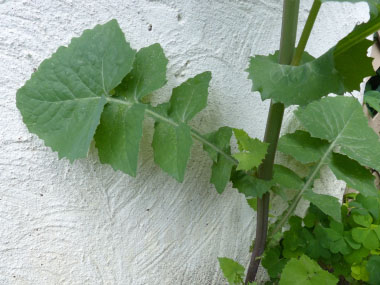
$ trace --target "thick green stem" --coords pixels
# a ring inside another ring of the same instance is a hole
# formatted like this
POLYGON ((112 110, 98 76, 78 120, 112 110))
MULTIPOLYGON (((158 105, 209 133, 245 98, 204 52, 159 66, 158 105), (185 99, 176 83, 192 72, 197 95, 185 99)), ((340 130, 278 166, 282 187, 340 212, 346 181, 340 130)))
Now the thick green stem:
POLYGON ((320 0, 314 0, 313 4, 307 19, 305 26, 303 30, 297 47, 294 56, 292 60, 291 65, 297 66, 300 62, 304 51, 312 30, 319 11, 321 6, 321 4, 320 0))
MULTIPOLYGON (((258 170, 258 178, 266 180, 272 179, 273 173, 273 167, 284 111, 284 105, 280 103, 271 103, 269 111, 264 139, 265 142, 269 143, 268 152, 263 162, 258 170)), ((284 0, 283 9, 283 17, 281 37, 279 64, 290 64, 293 57, 297 28, 299 8, 299 0, 284 0)), ((261 199, 258 198, 256 234, 255 245, 252 254, 245 282, 247 284, 254 281, 260 262, 260 257, 264 252, 267 234, 268 224, 269 202, 270 198, 269 193, 265 193, 261 199)))

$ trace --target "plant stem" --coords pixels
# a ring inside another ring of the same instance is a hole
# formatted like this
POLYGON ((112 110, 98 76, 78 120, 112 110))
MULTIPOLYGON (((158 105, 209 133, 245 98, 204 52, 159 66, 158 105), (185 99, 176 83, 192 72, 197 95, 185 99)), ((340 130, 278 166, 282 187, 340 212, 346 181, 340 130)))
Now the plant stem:
POLYGON ((320 0, 314 0, 314 1, 309 14, 304 28, 293 58, 291 64, 295 66, 299 65, 300 61, 301 61, 302 55, 305 49, 313 27, 319 11, 321 6, 321 4, 320 0))
MULTIPOLYGON (((282 103, 271 103, 269 110, 265 134, 263 141, 269 143, 268 152, 263 162, 259 167, 257 176, 261 179, 268 180, 272 179, 273 173, 273 166, 285 107, 282 103)), ((297 28, 299 8, 299 0, 284 0, 280 49, 279 64, 290 64, 293 57, 297 28)), ((252 254, 245 282, 247 284, 255 280, 257 271, 260 263, 260 257, 264 252, 267 234, 268 224, 269 203, 270 197, 269 193, 265 193, 262 198, 257 200, 257 221, 255 245, 252 254)))

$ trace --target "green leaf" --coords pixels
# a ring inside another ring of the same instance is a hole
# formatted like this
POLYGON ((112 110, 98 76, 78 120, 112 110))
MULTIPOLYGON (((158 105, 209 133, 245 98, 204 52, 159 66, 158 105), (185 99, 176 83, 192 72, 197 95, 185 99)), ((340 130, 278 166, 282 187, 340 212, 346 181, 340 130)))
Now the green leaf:
POLYGON ((341 221, 341 217, 340 204, 338 199, 332 196, 328 195, 318 194, 311 191, 307 191, 303 193, 303 197, 307 200, 314 204, 316 206, 326 214, 330 216, 336 221, 340 222, 341 221))
POLYGON ((369 276, 369 284, 374 285, 379 285, 380 283, 380 256, 371 256, 368 261, 366 268, 368 272, 369 276))
POLYGON ((231 179, 234 188, 237 188, 240 193, 244 194, 247 198, 256 197, 261 198, 263 194, 269 192, 274 183, 272 180, 270 181, 259 179, 242 171, 236 171, 232 170, 231 179))
POLYGON ((111 102, 105 106, 103 113, 101 117, 101 122, 96 132, 95 137, 96 144, 101 162, 110 164, 115 170, 120 170, 132 176, 136 176, 139 149, 139 145, 142 135, 142 124, 144 119, 145 105, 139 104, 133 104, 130 106, 119 104, 111 102))
POLYGON ((247 202, 250 207, 255 211, 257 211, 257 198, 250 198, 245 200, 247 201, 247 202))
POLYGON ((96 129, 100 121, 101 114, 109 92, 118 85, 131 69, 136 52, 130 48, 116 20, 113 20, 103 25, 98 25, 91 30, 87 30, 78 38, 74 38, 68 47, 61 47, 50 58, 43 61, 37 70, 22 88, 17 91, 17 105, 30 132, 34 133, 44 140, 46 145, 58 152, 59 158, 65 157, 72 161, 78 158, 86 157, 96 129))
POLYGON ((289 134, 284 135, 279 139, 278 150, 284 153, 293 157, 300 162, 305 164, 309 163, 316 162, 321 159, 323 155, 327 150, 329 145, 327 141, 316 138, 311 137, 309 133, 301 130, 297 130, 296 132, 289 134))
POLYGON ((367 249, 371 250, 376 249, 379 247, 379 239, 375 231, 372 230, 368 228, 361 228, 357 227, 359 228, 353 228, 352 231, 352 238, 357 242, 363 244, 363 246, 367 249))
POLYGON ((268 273, 271 278, 277 278, 283 269, 288 260, 284 258, 280 258, 281 252, 281 248, 279 247, 273 247, 275 248, 270 248, 265 254, 263 259, 262 260, 262 265, 266 268, 268 273))
POLYGON ((357 280, 368 281, 369 277, 368 273, 366 269, 367 265, 367 261, 362 261, 362 263, 358 264, 353 264, 351 267, 351 275, 353 278, 357 280))
POLYGON ((322 3, 327 2, 349 2, 354 3, 363 2, 367 2, 369 6, 370 10, 370 13, 375 16, 379 15, 378 14, 378 10, 377 5, 379 5, 379 1, 377 0, 320 0, 322 3))
POLYGON ((301 189, 304 183, 302 179, 293 171, 290 169, 286 167, 281 165, 275 164, 273 170, 274 171, 273 176, 273 181, 278 184, 288 189, 294 189, 298 190, 301 189))
POLYGON ((218 258, 219 262, 219 264, 225 277, 229 283, 231 285, 239 285, 244 283, 244 274, 245 268, 234 260, 227 258, 218 258))
POLYGON ((140 101, 143 97, 160 88, 166 84, 166 68, 168 61, 160 44, 155 44, 141 49, 137 52, 132 71, 124 78, 121 84, 117 87, 116 92, 118 96, 124 96, 136 102, 140 101))
POLYGON ((178 126, 174 126, 168 123, 162 122, 156 122, 152 145, 154 150, 154 161, 165 171, 179 182, 183 181, 187 163, 189 158, 192 144, 192 139, 189 127, 181 122, 178 126))
POLYGON ((239 129, 233 129, 236 138, 239 146, 240 153, 236 153, 232 156, 237 159, 239 162, 237 170, 244 170, 248 171, 260 165, 262 161, 265 157, 267 151, 268 145, 267 143, 264 143, 257 139, 253 139, 249 137, 247 133, 243 130, 239 129))
MULTIPOLYGON (((212 170, 212 174, 210 182, 214 185, 218 193, 222 193, 230 179, 231 171, 234 164, 233 162, 222 155, 209 146, 204 144, 203 147, 205 151, 209 154, 213 161, 212 170)), ((223 127, 214 132, 209 134, 205 136, 212 144, 217 146, 224 151, 229 154, 231 153, 230 148, 230 141, 232 134, 232 129, 228 127, 223 127)))
POLYGON ((364 95, 364 103, 367 103, 370 107, 374 109, 379 113, 380 113, 380 92, 378 91, 366 91, 364 95))
POLYGON ((306 105, 311 102, 329 94, 334 93, 340 95, 360 88, 360 84, 364 78, 374 73, 372 66, 372 59, 367 56, 367 51, 372 42, 365 38, 380 28, 380 22, 377 16, 368 22, 358 26, 335 46, 320 57, 316 59, 306 53, 303 58, 303 64, 296 66, 282 65, 278 63, 278 51, 273 55, 252 57, 248 70, 249 74, 249 79, 253 81, 252 91, 260 91, 262 100, 269 99, 283 103, 287 106, 292 105, 306 105))
POLYGON ((170 101, 169 116, 178 122, 186 123, 194 117, 198 113, 206 107, 207 103, 208 91, 209 83, 211 79, 211 72, 204 72, 199 74, 183 83, 179 86, 173 89, 172 95, 170 101))
POLYGON ((282 285, 315 285, 322 284, 329 285, 333 285, 337 284, 338 280, 335 276, 324 270, 318 265, 318 263, 312 260, 308 257, 306 255, 302 255, 299 259, 292 258, 285 266, 282 272, 281 277, 279 284, 282 285))
POLYGON ((348 186, 360 192, 365 196, 378 196, 378 190, 375 186, 374 181, 374 177, 369 170, 362 166, 357 162, 347 157, 347 156, 336 153, 333 153, 332 158, 329 164, 330 169, 332 170, 335 175, 337 179, 344 180, 348 186))
POLYGON ((340 146, 340 152, 359 162, 362 165, 370 167, 380 171, 380 143, 379 138, 372 129, 368 126, 368 122, 363 113, 361 105, 355 98, 349 97, 328 97, 312 103, 305 108, 301 108, 295 112, 296 116, 307 130, 311 133, 312 136, 327 140, 331 143, 329 149, 331 150, 336 146, 340 146))
POLYGON ((155 125, 155 131, 152 144, 154 151, 154 161, 165 171, 179 182, 183 181, 187 163, 191 152, 192 138, 191 129, 185 123, 191 119, 207 105, 208 87, 211 76, 211 72, 204 72, 190 79, 173 89, 172 95, 168 105, 164 105, 157 110, 152 109, 160 114, 150 112, 158 120, 155 125), (165 114, 165 109, 167 109, 167 114, 165 114))

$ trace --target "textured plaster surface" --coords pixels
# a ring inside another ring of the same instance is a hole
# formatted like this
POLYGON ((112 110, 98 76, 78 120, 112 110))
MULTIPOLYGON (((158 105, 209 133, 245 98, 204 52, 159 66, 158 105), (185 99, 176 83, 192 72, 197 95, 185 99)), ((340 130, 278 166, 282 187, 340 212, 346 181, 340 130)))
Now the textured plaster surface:
MULTIPOLYGON (((72 37, 80 35, 83 30, 113 18, 117 19, 131 44, 136 49, 159 41, 169 58, 168 75, 168 86, 155 94, 155 102, 161 102, 170 95, 170 89, 199 72, 210 69, 213 73, 208 106, 192 124, 202 132, 209 132, 223 125, 244 128, 252 136, 263 137, 268 102, 262 103, 258 95, 250 92, 251 84, 245 72, 249 56, 255 54, 267 54, 277 49, 280 34, 281 0, 226 1, 162 0, 112 0, 89 1, 81 0, 0 0, 0 284, 225 284, 219 270, 216 257, 223 256, 234 258, 245 265, 249 258, 248 248, 255 231, 254 214, 247 205, 243 197, 229 187, 223 195, 218 195, 209 182, 211 162, 202 151, 199 144, 195 144, 184 183, 178 184, 154 165, 151 148, 152 122, 146 121, 137 178, 131 178, 99 163, 96 151, 92 145, 87 159, 82 159, 71 164, 65 159, 61 160, 35 136, 28 133, 15 106, 15 94, 43 59, 50 56, 60 45, 67 45, 72 37)), ((328 3, 322 9, 307 49, 314 55, 320 55, 352 29, 355 24, 367 19, 367 8, 365 4, 343 5, 328 3)), ((328 192, 341 196, 344 185, 325 170, 321 179, 316 182, 320 192, 328 192)), ((300 26, 304 24, 312 0, 303 0, 300 9, 300 26)), ((284 121, 291 131, 298 125, 287 113, 284 121)))

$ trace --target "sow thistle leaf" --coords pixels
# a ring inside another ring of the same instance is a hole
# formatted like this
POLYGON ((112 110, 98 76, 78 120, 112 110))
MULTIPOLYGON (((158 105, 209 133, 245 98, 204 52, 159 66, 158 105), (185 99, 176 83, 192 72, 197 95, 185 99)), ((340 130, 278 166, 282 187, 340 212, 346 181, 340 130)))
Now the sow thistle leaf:
POLYGON ((122 98, 127 98, 125 104, 113 101, 106 105, 102 115, 100 124, 95 135, 96 146, 98 150, 100 161, 111 165, 116 170, 120 170, 132 176, 136 176, 138 160, 139 145, 142 135, 143 122, 146 105, 140 104, 139 101, 146 95, 163 86, 166 82, 166 66, 168 62, 160 45, 155 44, 148 47, 140 49, 136 55, 131 72, 125 77, 120 85, 115 90, 115 96, 122 98))
POLYGON ((358 88, 364 77, 374 74, 372 66, 372 59, 367 57, 367 51, 372 42, 365 38, 380 28, 380 16, 372 17, 369 22, 359 25, 336 45, 320 57, 315 59, 310 55, 305 53, 301 66, 296 66, 282 65, 278 63, 278 51, 273 55, 252 57, 248 70, 249 74, 249 79, 253 81, 252 91, 260 91, 262 100, 271 99, 277 102, 281 102, 287 106, 292 105, 299 105, 303 106, 313 101, 332 93, 341 95, 345 92, 349 92, 358 88))
POLYGON ((303 193, 303 197, 307 200, 314 204, 316 206, 324 213, 330 216, 336 221, 340 222, 341 220, 341 215, 340 204, 338 199, 330 195, 318 194, 311 191, 307 191, 303 193))
POLYGON ((219 264, 225 277, 230 285, 235 285, 242 284, 244 281, 244 273, 245 269, 242 265, 235 261, 231 259, 227 258, 218 258, 219 264))
POLYGON ((260 141, 261 140, 250 138, 247 133, 243 130, 239 129, 234 129, 234 133, 238 143, 240 153, 236 153, 232 156, 237 159, 239 162, 237 170, 244 170, 248 171, 253 169, 259 166, 265 157, 268 148, 268 144, 260 141))
MULTIPOLYGON (((204 150, 208 153, 213 161, 212 170, 212 174, 210 182, 214 185, 218 193, 222 193, 230 179, 231 171, 234 163, 221 154, 217 152, 212 148, 205 144, 203 146, 204 150)), ((230 141, 232 134, 232 129, 228 127, 222 127, 217 131, 209 134, 205 136, 210 142, 222 149, 225 153, 230 154, 230 141)))
MULTIPOLYGON (((178 87, 174 88, 168 105, 164 105, 167 107, 167 114, 156 122, 152 145, 154 150, 154 161, 166 172, 180 182, 183 181, 187 163, 189 158, 192 144, 191 129, 185 123, 192 118, 206 106, 207 101, 209 81, 211 80, 211 72, 205 72, 189 79, 178 87)), ((165 110, 162 107, 159 112, 164 115, 165 110)))
POLYGON ((299 259, 293 258, 286 264, 282 272, 281 277, 279 284, 282 285, 293 285, 298 284, 307 285, 320 284, 333 285, 337 284, 338 280, 334 275, 324 270, 319 266, 317 262, 311 259, 305 255, 302 255, 299 259))
POLYGON ((231 179, 234 188, 238 189, 239 192, 243 194, 248 198, 257 197, 261 198, 263 194, 269 192, 271 188, 275 183, 271 179, 270 181, 259 179, 243 171, 232 170, 231 179))
POLYGON ((316 162, 322 158, 323 154, 328 150, 329 144, 327 141, 316 138, 311 137, 309 133, 301 130, 297 130, 296 132, 289 134, 284 135, 279 139, 278 150, 284 153, 293 157, 300 162, 306 164, 316 162))
POLYGON ((143 97, 160 88, 166 84, 166 69, 168 61, 160 44, 153 44, 153 45, 143 48, 137 52, 132 71, 124 78, 121 84, 116 88, 116 96, 124 96, 136 102, 140 101, 143 97))
POLYGON ((365 196, 378 196, 378 190, 375 186, 374 182, 375 178, 370 172, 369 170, 362 166, 356 161, 351 159, 344 155, 336 153, 333 153, 329 165, 330 168, 333 172, 337 179, 344 180, 348 186, 360 192, 365 196))
POLYGON ((328 97, 312 103, 305 108, 301 108, 295 112, 296 116, 307 130, 315 137, 327 140, 329 141, 331 150, 336 146, 340 146, 339 152, 346 154, 349 157, 357 161, 362 165, 367 166, 380 171, 380 143, 379 138, 373 130, 368 126, 368 122, 363 113, 361 105, 355 98, 349 97, 328 97))
POLYGON ((275 164, 274 167, 273 171, 274 171, 273 177, 273 181, 281 186, 286 188, 289 189, 293 189, 297 190, 301 189, 304 183, 302 179, 293 171, 290 169, 286 167, 281 165, 275 164))
POLYGON ((23 116, 23 120, 30 132, 34 133, 44 140, 46 145, 58 152, 59 158, 66 157, 71 161, 87 156, 88 150, 99 122, 108 93, 119 84, 132 68, 135 52, 126 41, 124 35, 115 19, 103 25, 97 25, 94 29, 84 31, 80 37, 72 40, 68 47, 61 47, 50 58, 43 61, 38 69, 26 83, 23 87, 18 90, 16 100, 18 108, 23 116))

